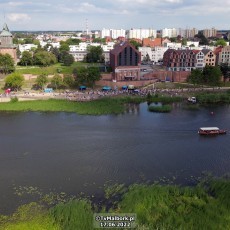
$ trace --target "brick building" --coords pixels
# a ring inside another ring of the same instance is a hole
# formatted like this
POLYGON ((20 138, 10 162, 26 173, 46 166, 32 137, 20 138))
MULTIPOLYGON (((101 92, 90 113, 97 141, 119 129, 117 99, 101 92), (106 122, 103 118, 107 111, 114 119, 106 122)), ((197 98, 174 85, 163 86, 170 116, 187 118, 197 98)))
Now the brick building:
POLYGON ((8 28, 7 24, 4 24, 3 29, 0 35, 0 53, 3 54, 9 54, 13 59, 15 63, 17 62, 17 58, 16 51, 17 46, 13 44, 13 37, 8 28))
POLYGON ((132 80, 140 80, 140 69, 141 57, 141 53, 137 50, 127 41, 115 45, 114 49, 110 51, 110 65, 112 69, 113 73, 113 79, 117 81, 132 80))
POLYGON ((189 50, 191 49, 181 50, 169 49, 164 53, 163 60, 163 64, 166 68, 167 70, 174 71, 190 71, 194 69, 202 69, 207 65, 211 66, 215 66, 216 60, 216 56, 214 52, 208 49, 204 49, 200 51, 198 50, 189 50))

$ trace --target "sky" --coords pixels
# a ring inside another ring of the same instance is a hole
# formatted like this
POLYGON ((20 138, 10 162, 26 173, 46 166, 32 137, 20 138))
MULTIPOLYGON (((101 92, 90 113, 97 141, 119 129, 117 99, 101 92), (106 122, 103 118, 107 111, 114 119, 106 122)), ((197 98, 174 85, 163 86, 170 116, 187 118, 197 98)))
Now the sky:
POLYGON ((73 0, 18 0, 16 1, 0 0, 0 29, 5 21, 11 31, 18 31, 22 30, 31 31, 41 30, 66 31, 86 30, 87 26, 89 30, 100 30, 104 28, 109 29, 122 29, 141 28, 146 29, 150 28, 158 30, 165 28, 190 28, 205 29, 214 27, 217 29, 230 29, 230 0, 89 0, 85 1, 73 0))

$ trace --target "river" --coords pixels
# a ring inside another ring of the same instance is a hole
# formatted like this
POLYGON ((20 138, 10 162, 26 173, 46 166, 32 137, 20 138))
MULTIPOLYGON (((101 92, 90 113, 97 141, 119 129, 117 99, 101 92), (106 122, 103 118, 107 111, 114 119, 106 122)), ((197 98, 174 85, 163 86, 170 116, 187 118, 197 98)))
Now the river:
POLYGON ((196 134, 200 126, 216 126, 230 130, 230 106, 208 107, 195 111, 183 110, 179 104, 175 104, 172 112, 164 114, 148 112, 146 102, 137 106, 129 106, 125 114, 100 116, 84 116, 71 113, 41 113, 37 112, 17 113, 0 113, 0 144, 1 148, 0 155, 0 213, 10 213, 19 205, 31 201, 31 197, 20 197, 15 194, 15 188, 22 186, 30 186, 39 188, 42 192, 47 193, 51 191, 58 192, 64 192, 70 195, 76 195, 82 192, 87 194, 102 195, 103 185, 108 182, 128 184, 159 180, 159 178, 174 178, 175 183, 184 185, 193 184, 192 178, 201 177, 203 172, 209 172, 218 177, 230 172, 230 134, 212 137, 203 137, 196 134))

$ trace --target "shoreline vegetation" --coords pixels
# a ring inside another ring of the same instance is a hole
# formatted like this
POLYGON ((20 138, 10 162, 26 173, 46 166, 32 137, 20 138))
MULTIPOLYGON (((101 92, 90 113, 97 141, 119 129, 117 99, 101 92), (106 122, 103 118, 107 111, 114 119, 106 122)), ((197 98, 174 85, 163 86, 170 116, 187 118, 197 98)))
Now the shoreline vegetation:
POLYGON ((139 104, 143 102, 149 102, 147 103, 155 102, 159 102, 169 104, 175 102, 181 101, 183 99, 180 97, 158 96, 145 97, 137 96, 122 96, 112 97, 106 96, 106 97, 95 100, 83 102, 79 102, 62 99, 35 100, 31 101, 19 101, 13 98, 10 102, 0 103, 0 111, 7 111, 11 112, 18 111, 25 112, 29 111, 40 112, 73 112, 82 115, 97 115, 116 114, 120 114, 125 112, 125 105, 131 103, 139 104))
MULTIPOLYGON (((125 112, 125 106, 128 104, 139 104, 143 102, 147 102, 149 106, 148 105, 148 110, 152 112, 163 112, 161 113, 170 112, 172 108, 171 104, 175 102, 187 102, 187 97, 183 96, 161 95, 157 94, 153 95, 147 94, 147 96, 130 95, 108 96, 102 97, 98 99, 86 101, 73 101, 65 99, 61 99, 47 98, 45 100, 41 99, 26 101, 19 101, 17 97, 12 97, 10 102, 0 103, 0 111, 7 111, 12 112, 17 111, 26 112, 30 111, 39 112, 71 112, 76 113, 80 115, 100 115, 117 114, 121 114, 125 112), (151 103, 155 103, 159 102, 163 105, 161 106, 152 106, 151 103)), ((182 107, 184 109, 194 110, 198 110, 200 106, 211 105, 211 104, 215 105, 230 104, 230 91, 225 92, 218 92, 214 93, 208 92, 197 93, 193 95, 196 96, 198 103, 194 104, 185 103, 182 107)))
MULTIPOLYGON (((33 202, 19 207, 16 212, 9 216, 0 215, 0 230, 4 229, 11 230, 28 230, 32 229, 37 230, 43 229, 56 230, 76 229, 87 230, 93 230, 93 213, 115 213, 119 215, 119 213, 135 213, 137 217, 136 224, 138 229, 214 229, 222 230, 229 229, 230 223, 230 178, 213 178, 209 177, 192 187, 183 187, 175 185, 162 185, 158 183, 152 184, 134 184, 128 187, 117 184, 105 190, 105 199, 114 202, 108 211, 105 205, 99 206, 95 204, 88 198, 71 199, 66 201, 60 201, 55 205, 47 206, 44 202, 33 202)), ((51 199, 46 197, 46 201, 51 199)))

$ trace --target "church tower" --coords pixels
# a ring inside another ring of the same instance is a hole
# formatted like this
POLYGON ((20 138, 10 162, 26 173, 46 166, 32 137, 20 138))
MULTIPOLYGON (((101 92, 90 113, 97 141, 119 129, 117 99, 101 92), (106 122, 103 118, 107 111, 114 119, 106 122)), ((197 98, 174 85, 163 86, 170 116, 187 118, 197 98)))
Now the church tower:
POLYGON ((0 52, 1 54, 5 54, 8 53, 14 60, 16 64, 17 61, 16 48, 17 46, 13 44, 13 36, 10 32, 8 27, 6 23, 5 23, 3 27, 2 32, 0 34, 0 52))

